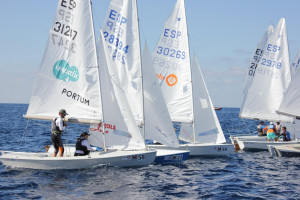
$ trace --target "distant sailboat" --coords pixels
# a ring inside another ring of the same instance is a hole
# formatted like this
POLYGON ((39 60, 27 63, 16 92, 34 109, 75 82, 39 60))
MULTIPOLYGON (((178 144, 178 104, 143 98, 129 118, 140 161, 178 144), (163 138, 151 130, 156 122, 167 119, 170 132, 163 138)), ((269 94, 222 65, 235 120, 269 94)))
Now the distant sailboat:
MULTIPOLYGON (((152 63, 154 64, 156 71, 168 108, 172 121, 181 123, 179 139, 189 143, 187 144, 181 144, 179 148, 190 150, 190 155, 195 156, 213 156, 228 155, 232 153, 234 149, 232 144, 224 144, 226 141, 215 112, 199 67, 195 56, 192 67, 189 51, 189 46, 184 1, 178 0, 171 14, 165 23, 160 39, 153 54, 153 58, 152 63)), ((152 145, 158 148, 169 148, 163 145, 152 145)))
POLYGON ((214 110, 222 110, 222 108, 220 107, 214 107, 214 110))
MULTIPOLYGON (((122 93, 117 89, 118 83, 109 78, 111 73, 111 65, 105 45, 103 35, 100 36, 100 62, 98 66, 94 33, 91 9, 91 2, 87 0, 78 1, 74 3, 61 0, 59 1, 54 22, 49 32, 48 43, 45 51, 44 56, 26 116, 26 118, 34 119, 53 120, 57 115, 59 108, 65 108, 69 113, 69 117, 64 121, 78 123, 103 123, 104 119, 115 124, 114 131, 121 133, 130 135, 130 139, 125 141, 115 141, 115 143, 128 146, 127 151, 113 151, 91 152, 90 155, 75 157, 72 155, 67 155, 63 157, 52 157, 51 152, 47 153, 11 152, 3 152, 0 158, 3 164, 7 166, 15 167, 39 169, 75 169, 86 168, 101 165, 109 165, 125 167, 136 166, 144 166, 152 163, 156 155, 155 151, 145 150, 145 144, 135 124, 135 121, 130 112, 126 112, 126 100, 121 99, 122 93), (113 114, 108 108, 114 109, 114 111, 119 111, 119 115, 115 117, 113 122, 110 121, 113 114)), ((90 138, 90 142, 99 147, 103 147, 103 144, 96 139, 90 138)), ((108 127, 102 126, 102 132, 97 134, 105 138, 105 131, 108 127)), ((104 142, 104 150, 107 146, 104 142)))

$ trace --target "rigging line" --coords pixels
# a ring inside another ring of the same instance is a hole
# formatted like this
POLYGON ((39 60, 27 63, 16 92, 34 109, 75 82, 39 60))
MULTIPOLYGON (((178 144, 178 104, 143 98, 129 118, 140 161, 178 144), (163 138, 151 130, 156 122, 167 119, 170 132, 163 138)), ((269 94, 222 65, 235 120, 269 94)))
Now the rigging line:
POLYGON ((244 125, 246 128, 249 134, 254 134, 256 132, 250 133, 250 131, 244 119, 242 118, 241 117, 243 124, 244 122, 244 125))
POLYGON ((20 150, 20 146, 22 145, 23 141, 24 139, 25 141, 27 131, 28 129, 29 119, 27 119, 27 121, 25 129, 22 137, 19 143, 19 145, 18 149, 20 150))

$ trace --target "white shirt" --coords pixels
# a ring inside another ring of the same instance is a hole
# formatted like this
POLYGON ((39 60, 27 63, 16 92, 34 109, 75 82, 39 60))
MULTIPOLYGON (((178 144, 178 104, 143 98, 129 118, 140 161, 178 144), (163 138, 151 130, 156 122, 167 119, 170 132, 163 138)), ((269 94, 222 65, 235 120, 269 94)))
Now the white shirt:
POLYGON ((64 131, 66 127, 64 126, 63 125, 63 120, 61 116, 59 116, 56 120, 56 126, 58 126, 60 130, 60 131, 64 131))

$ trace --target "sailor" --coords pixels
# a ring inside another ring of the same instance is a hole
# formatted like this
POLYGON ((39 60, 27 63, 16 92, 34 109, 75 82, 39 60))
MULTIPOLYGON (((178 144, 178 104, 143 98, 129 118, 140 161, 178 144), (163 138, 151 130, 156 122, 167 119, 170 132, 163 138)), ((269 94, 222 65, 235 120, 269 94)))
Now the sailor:
POLYGON ((264 123, 262 120, 257 127, 258 136, 264 136, 264 134, 263 130, 265 127, 264 123))
POLYGON ((263 130, 264 132, 267 131, 267 137, 268 141, 274 140, 277 141, 276 133, 277 131, 275 126, 273 122, 270 122, 270 125, 265 127, 263 130))
POLYGON ((285 126, 282 127, 282 133, 278 136, 282 136, 283 141, 290 141, 291 140, 290 133, 287 131, 285 126))
POLYGON ((59 153, 59 157, 62 157, 64 152, 63 144, 62 141, 61 136, 67 125, 64 121, 64 117, 67 115, 68 115, 65 109, 60 109, 59 112, 59 116, 53 120, 52 125, 52 134, 51 139, 55 150, 53 156, 56 157, 57 153, 59 153))
POLYGON ((84 133, 81 133, 79 138, 77 138, 76 146, 76 150, 74 156, 82 156, 87 155, 91 152, 90 151, 94 152, 95 151, 89 144, 87 140, 89 135, 87 132, 82 132, 84 133))

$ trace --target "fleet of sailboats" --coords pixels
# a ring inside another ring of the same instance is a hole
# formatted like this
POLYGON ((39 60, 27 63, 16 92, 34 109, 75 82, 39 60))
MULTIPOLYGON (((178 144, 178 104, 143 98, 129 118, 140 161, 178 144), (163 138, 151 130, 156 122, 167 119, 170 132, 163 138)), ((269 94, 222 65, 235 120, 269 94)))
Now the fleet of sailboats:
MULTIPOLYGON (((208 91, 196 55, 191 60, 184 0, 177 0, 172 13, 166 21, 160 38, 152 56, 146 43, 142 54, 136 0, 112 0, 98 40, 95 39, 91 4, 90 0, 82 0, 75 3, 59 0, 53 24, 49 32, 47 45, 25 118, 52 121, 56 116, 59 109, 64 108, 70 115, 63 120, 72 123, 90 124, 88 142, 95 147, 102 148, 102 150, 93 152, 86 156, 73 156, 75 145, 66 145, 71 154, 60 157, 52 157, 52 150, 44 153, 3 151, 0 157, 2 164, 11 167, 42 169, 78 169, 104 165, 124 167, 135 167, 144 166, 154 163, 177 163, 186 160, 190 156, 227 156, 233 153, 235 145, 227 143, 208 91), (174 122, 181 123, 178 138, 173 126, 174 122), (156 141, 160 144, 149 144, 145 141, 156 141)), ((239 117, 244 118, 293 123, 300 114, 298 83, 300 79, 299 62, 299 54, 290 67, 285 19, 281 18, 275 29, 270 25, 258 44, 246 75, 243 100, 239 117)), ((289 146, 284 146, 287 142, 267 142, 265 137, 251 136, 231 137, 233 143, 237 143, 241 149, 269 149, 272 155, 298 155, 299 147, 298 141, 289 142, 289 146)))

